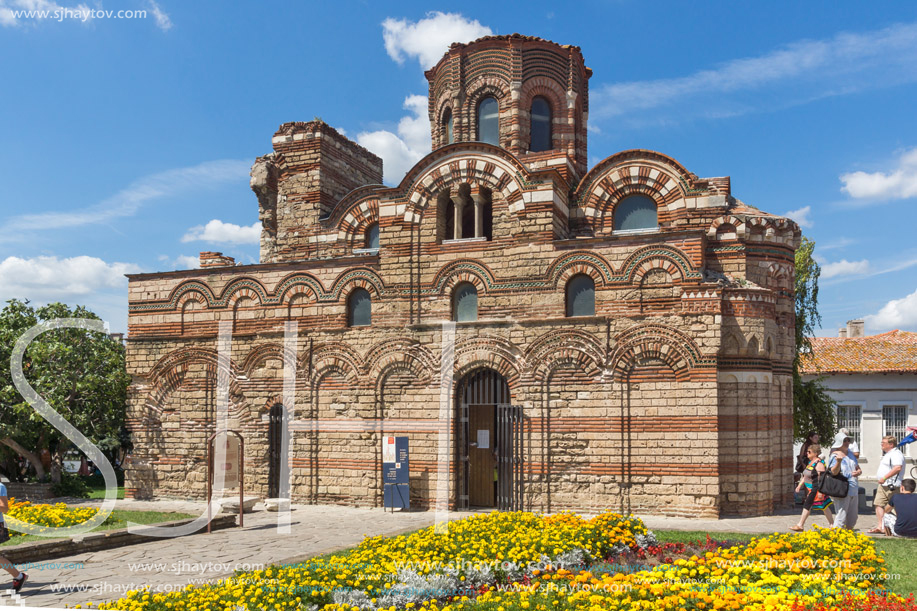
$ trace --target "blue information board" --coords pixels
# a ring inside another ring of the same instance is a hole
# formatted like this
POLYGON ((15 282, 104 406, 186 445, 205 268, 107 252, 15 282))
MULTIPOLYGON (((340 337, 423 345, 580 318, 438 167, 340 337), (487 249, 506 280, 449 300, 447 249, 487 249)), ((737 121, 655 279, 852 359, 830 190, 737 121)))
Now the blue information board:
POLYGON ((409 509, 409 437, 384 436, 383 441, 383 465, 384 507, 394 509, 409 509))

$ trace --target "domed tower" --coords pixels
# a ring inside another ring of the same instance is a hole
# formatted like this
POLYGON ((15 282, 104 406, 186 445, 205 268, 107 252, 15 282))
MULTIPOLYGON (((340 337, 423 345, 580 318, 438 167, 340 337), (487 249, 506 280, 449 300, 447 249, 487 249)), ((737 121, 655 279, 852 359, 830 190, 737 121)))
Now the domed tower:
POLYGON ((564 154, 570 159, 577 179, 587 172, 588 81, 592 72, 586 67, 579 47, 558 44, 539 38, 513 34, 506 36, 487 36, 467 44, 455 43, 438 63, 425 74, 429 82, 429 111, 434 149, 455 142, 486 142, 500 146, 519 156, 535 153, 564 154))

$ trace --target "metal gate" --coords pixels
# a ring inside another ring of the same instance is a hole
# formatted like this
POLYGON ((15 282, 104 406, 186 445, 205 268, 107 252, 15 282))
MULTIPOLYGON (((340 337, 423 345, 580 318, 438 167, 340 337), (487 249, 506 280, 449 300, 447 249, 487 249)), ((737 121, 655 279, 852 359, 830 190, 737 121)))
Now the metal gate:
POLYGON ((492 443, 496 457, 495 508, 502 510, 518 510, 522 508, 523 484, 522 468, 524 460, 523 431, 523 407, 510 405, 511 398, 508 385, 502 375, 490 369, 481 369, 469 374, 459 387, 458 424, 456 448, 458 460, 458 508, 467 510, 470 505, 469 481, 470 477, 469 444, 473 444, 469 427, 469 408, 492 408, 494 412, 494 433, 492 443))
POLYGON ((497 508, 501 510, 518 511, 522 509, 523 501, 523 477, 522 473, 523 459, 523 407, 500 403, 497 407, 496 438, 497 447, 501 449, 498 456, 497 508))
POLYGON ((269 459, 268 492, 269 498, 277 498, 280 494, 280 478, 281 454, 283 427, 283 414, 284 410, 282 404, 276 403, 270 408, 269 417, 268 442, 269 440, 269 459))

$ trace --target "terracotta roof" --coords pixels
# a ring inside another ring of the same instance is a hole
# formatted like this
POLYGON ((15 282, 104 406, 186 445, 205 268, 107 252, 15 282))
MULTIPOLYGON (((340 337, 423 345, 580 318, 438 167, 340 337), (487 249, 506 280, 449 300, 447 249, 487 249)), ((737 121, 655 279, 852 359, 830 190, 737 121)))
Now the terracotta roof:
POLYGON ((917 373, 917 333, 895 330, 882 334, 855 338, 825 337, 811 338, 813 354, 802 359, 801 366, 804 374, 856 373, 917 373))

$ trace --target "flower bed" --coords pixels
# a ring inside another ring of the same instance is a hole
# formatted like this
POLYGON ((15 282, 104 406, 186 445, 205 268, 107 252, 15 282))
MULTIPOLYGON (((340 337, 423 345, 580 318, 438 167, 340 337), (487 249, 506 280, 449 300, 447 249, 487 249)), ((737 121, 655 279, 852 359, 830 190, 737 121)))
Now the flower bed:
MULTIPOLYGON (((51 504, 33 504, 28 501, 18 502, 14 499, 10 499, 9 510, 6 514, 7 517, 16 519, 31 524, 48 527, 67 527, 83 523, 92 518, 98 512, 97 508, 88 507, 72 508, 63 503, 51 504)), ((11 536, 20 536, 24 534, 10 530, 11 536)))
POLYGON ((883 561, 869 538, 848 531, 818 530, 796 535, 774 535, 723 549, 709 541, 697 551, 680 544, 659 545, 638 519, 607 513, 588 520, 572 514, 548 516, 520 512, 477 515, 450 524, 447 533, 438 535, 432 527, 405 536, 368 538, 349 552, 293 566, 270 567, 262 571, 243 573, 210 585, 191 587, 172 593, 133 592, 100 608, 130 611, 201 611, 209 609, 238 609, 358 611, 418 609, 433 611, 598 611, 602 609, 789 609, 824 604, 840 609, 842 600, 862 600, 884 583, 883 561), (632 564, 635 558, 648 564, 632 564))

